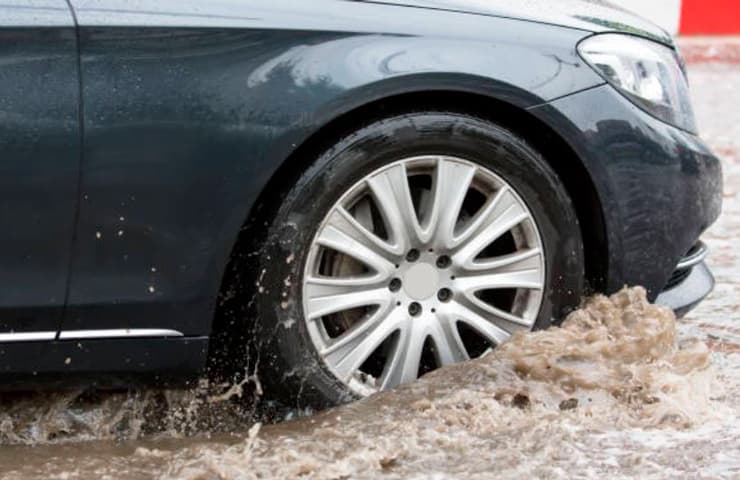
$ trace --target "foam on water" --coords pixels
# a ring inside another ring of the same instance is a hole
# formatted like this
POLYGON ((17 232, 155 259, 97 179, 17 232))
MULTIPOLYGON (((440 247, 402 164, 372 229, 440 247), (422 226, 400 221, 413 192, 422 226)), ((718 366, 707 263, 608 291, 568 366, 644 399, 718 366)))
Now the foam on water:
MULTIPOLYGON (((8 393, 0 395, 0 445, 37 445, 97 440, 134 440, 145 437, 157 436, 180 437, 199 432, 213 432, 234 429, 244 425, 248 426, 256 422, 254 404, 250 398, 241 398, 244 385, 211 385, 203 379, 196 388, 188 389, 167 390, 157 389, 144 389, 127 392, 93 391, 80 390, 58 393, 8 393)), ((247 395, 254 393, 252 388, 247 395)))
MULTIPOLYGON (((483 358, 432 372, 413 384, 310 417, 265 427, 257 422, 243 434, 209 436, 203 434, 177 440, 157 438, 133 442, 94 442, 88 449, 64 442, 35 448, 7 447, 0 451, 0 464, 9 470, 4 478, 110 478, 218 479, 320 478, 325 479, 389 477, 489 478, 493 471, 499 478, 519 478, 524 475, 572 479, 572 469, 586 468, 584 475, 663 475, 687 454, 675 447, 681 441, 702 457, 682 464, 681 472, 709 465, 740 472, 740 430, 724 426, 737 424, 737 406, 729 401, 715 372, 707 344, 696 339, 678 339, 676 318, 669 309, 649 304, 643 288, 631 288, 608 297, 596 295, 568 317, 561 326, 544 331, 519 333, 483 358), (42 467, 28 464, 29 453, 53 460, 42 467), (717 449, 717 441, 732 447, 717 449)), ((36 421, 37 430, 68 430, 76 422, 87 425, 89 438, 109 438, 118 427, 136 424, 133 428, 139 435, 153 401, 116 397, 88 410, 62 403, 60 408, 46 410, 36 421), (130 420, 121 423, 121 412, 127 412, 130 420)), ((188 408, 183 392, 166 418, 203 414, 206 404, 198 394, 190 399, 197 406, 188 408)), ((40 413, 19 408, 31 417, 40 413)))
MULTIPOLYGON (((721 402, 722 394, 713 372, 708 348, 700 341, 676 342, 676 321, 670 310, 648 304, 643 288, 624 290, 608 298, 600 295, 589 300, 583 308, 570 315, 561 328, 519 334, 484 358, 433 372, 416 383, 315 417, 259 431, 255 426, 245 440, 229 447, 198 447, 181 451, 163 462, 164 478, 337 478, 375 477, 381 474, 405 479, 421 471, 447 477, 506 476, 516 477, 541 463, 542 473, 557 476, 558 459, 571 463, 580 455, 574 441, 586 431, 609 442, 608 432, 614 429, 669 429, 673 432, 735 414, 721 402), (542 457, 553 461, 547 467, 542 457)), ((137 454, 147 456, 146 449, 137 454)))

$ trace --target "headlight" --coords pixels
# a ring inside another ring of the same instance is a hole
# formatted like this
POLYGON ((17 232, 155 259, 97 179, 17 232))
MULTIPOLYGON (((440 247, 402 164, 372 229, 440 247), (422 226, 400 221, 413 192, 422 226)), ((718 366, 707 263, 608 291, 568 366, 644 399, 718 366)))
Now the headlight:
POLYGON ((652 115, 679 128, 695 133, 696 127, 688 91, 688 84, 681 58, 677 52, 661 44, 648 40, 621 34, 603 34, 589 37, 578 45, 579 52, 586 62, 590 65, 612 85, 633 102, 652 115))

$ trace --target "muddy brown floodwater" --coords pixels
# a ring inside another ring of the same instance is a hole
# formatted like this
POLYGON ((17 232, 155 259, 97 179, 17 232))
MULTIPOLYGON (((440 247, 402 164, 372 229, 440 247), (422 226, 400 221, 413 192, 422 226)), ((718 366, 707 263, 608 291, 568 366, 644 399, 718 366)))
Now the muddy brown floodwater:
POLYGON ((416 383, 314 416, 267 427, 251 422, 249 413, 224 406, 233 402, 214 401, 203 388, 187 392, 146 391, 128 394, 7 396, 0 398, 0 473, 2 479, 123 479, 380 478, 641 478, 740 478, 740 272, 740 107, 740 56, 716 52, 739 52, 740 48, 701 39, 685 43, 696 107, 703 135, 723 158, 725 170, 725 206, 723 216, 705 237, 713 252, 709 261, 719 281, 713 295, 688 317, 677 322, 669 311, 647 304, 642 288, 627 289, 609 298, 597 296, 568 318, 562 328, 514 336, 509 342, 482 359, 433 372, 416 383), (214 424, 239 424, 234 433, 205 433, 214 424))

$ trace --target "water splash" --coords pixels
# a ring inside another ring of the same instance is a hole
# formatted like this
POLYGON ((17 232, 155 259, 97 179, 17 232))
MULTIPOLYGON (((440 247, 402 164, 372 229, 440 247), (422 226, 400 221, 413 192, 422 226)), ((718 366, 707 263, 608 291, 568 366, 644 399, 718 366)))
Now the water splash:
POLYGON ((715 399, 719 391, 707 346, 698 341, 676 342, 676 322, 671 310, 648 304, 643 288, 626 289, 610 297, 596 296, 567 318, 560 329, 516 334, 506 343, 481 359, 432 372, 416 383, 311 418, 263 429, 253 428, 245 439, 233 445, 187 448, 164 461, 162 478, 371 478, 381 474, 405 479, 419 471, 438 473, 440 478, 471 477, 523 473, 518 467, 528 462, 545 448, 554 461, 567 459, 578 431, 607 432, 614 428, 667 429, 679 431, 730 413, 715 399))
POLYGON ((197 433, 239 429, 254 423, 256 414, 254 396, 260 392, 247 386, 254 379, 250 378, 236 385, 212 385, 206 380, 202 380, 195 388, 174 390, 154 389, 119 392, 79 390, 59 393, 5 393, 0 396, 0 445, 37 445, 97 440, 129 441, 151 436, 183 437, 197 433))

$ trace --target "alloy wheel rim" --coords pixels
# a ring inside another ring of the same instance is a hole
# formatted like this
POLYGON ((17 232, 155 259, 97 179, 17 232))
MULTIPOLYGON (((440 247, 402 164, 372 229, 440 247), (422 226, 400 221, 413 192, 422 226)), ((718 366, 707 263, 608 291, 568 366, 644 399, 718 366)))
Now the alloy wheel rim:
POLYGON ((431 369, 477 357, 506 340, 514 331, 533 329, 542 303, 545 281, 545 252, 533 214, 511 185, 492 171, 469 161, 449 156, 421 156, 394 161, 359 180, 335 203, 318 228, 307 255, 302 287, 304 316, 312 344, 329 370, 356 394, 366 395, 412 381, 431 369))

